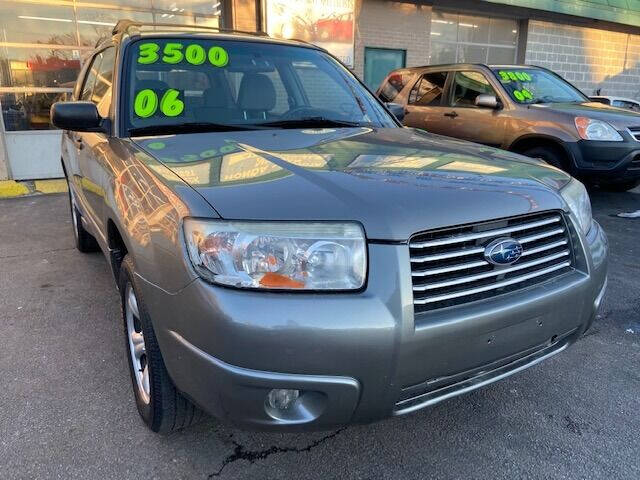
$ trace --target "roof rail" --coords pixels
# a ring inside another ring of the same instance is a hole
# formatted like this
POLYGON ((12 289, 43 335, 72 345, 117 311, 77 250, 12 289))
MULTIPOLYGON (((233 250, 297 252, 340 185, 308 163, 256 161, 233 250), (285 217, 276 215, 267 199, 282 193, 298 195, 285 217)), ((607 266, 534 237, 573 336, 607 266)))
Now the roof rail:
POLYGON ((252 32, 240 30, 229 29, 217 27, 198 25, 171 24, 167 23, 139 22, 128 19, 120 19, 113 28, 112 34, 114 35, 127 32, 130 27, 139 27, 143 26, 160 27, 164 27, 186 29, 210 30, 225 33, 236 33, 256 36, 265 37, 270 36, 265 32, 252 32))

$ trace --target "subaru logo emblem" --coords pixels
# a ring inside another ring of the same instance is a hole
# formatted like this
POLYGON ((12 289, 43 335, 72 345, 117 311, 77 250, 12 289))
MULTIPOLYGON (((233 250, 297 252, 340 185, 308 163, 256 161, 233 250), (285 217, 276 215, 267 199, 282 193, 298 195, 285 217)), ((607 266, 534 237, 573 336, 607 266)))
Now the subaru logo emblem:
POLYGON ((496 265, 508 265, 517 261, 521 256, 523 252, 523 247, 518 241, 511 238, 500 238, 493 241, 485 247, 484 255, 485 259, 489 262, 496 265))

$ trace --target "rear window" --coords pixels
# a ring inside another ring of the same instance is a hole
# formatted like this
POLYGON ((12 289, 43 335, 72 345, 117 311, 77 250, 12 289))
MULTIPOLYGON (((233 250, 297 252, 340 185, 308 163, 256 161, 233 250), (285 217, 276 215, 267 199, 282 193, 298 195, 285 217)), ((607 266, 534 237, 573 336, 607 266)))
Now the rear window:
POLYGON ((408 83, 413 75, 411 72, 393 72, 388 77, 381 88, 378 94, 379 98, 384 102, 392 102, 408 83))

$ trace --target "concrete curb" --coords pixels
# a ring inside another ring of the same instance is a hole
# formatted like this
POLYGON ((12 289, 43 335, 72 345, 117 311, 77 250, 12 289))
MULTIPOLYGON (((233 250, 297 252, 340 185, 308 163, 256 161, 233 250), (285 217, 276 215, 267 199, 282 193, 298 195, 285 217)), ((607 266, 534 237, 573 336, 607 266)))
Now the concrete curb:
POLYGON ((24 181, 4 180, 0 180, 0 198, 10 198, 35 194, 41 194, 62 193, 67 192, 67 183, 65 179, 50 179, 46 180, 24 181))

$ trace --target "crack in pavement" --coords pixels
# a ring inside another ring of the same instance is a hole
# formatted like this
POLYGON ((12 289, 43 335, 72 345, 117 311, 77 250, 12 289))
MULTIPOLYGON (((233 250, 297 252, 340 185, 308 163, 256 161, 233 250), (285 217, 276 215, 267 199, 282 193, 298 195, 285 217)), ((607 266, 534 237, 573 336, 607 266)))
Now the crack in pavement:
POLYGON ((230 464, 240 460, 245 460, 252 464, 259 460, 263 460, 274 454, 281 453, 290 453, 288 452, 300 453, 307 452, 325 442, 335 437, 344 431, 348 427, 343 427, 313 442, 304 448, 292 447, 284 447, 272 446, 267 449, 256 451, 245 450, 244 446, 234 440, 231 440, 235 447, 234 452, 226 457, 223 462, 218 471, 211 474, 206 478, 211 479, 220 476, 225 468, 230 464))

